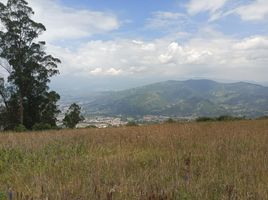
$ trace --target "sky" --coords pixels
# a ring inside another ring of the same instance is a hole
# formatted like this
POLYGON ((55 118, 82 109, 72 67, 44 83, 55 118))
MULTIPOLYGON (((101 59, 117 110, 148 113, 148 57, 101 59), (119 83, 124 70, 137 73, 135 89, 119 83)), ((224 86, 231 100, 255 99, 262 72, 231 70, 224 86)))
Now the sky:
MULTIPOLYGON (((62 63, 59 67, 60 74, 52 80, 51 87, 63 91, 78 90, 82 91, 113 90, 124 89, 150 83, 168 80, 180 80, 201 78, 226 81, 247 81, 263 83, 267 82, 268 66, 268 0, 262 0, 132 0, 27 0, 35 12, 33 19, 44 24, 48 30, 38 39, 47 41, 47 52, 61 59, 62 63)), ((0 0, 1 3, 7 0, 0 0)))

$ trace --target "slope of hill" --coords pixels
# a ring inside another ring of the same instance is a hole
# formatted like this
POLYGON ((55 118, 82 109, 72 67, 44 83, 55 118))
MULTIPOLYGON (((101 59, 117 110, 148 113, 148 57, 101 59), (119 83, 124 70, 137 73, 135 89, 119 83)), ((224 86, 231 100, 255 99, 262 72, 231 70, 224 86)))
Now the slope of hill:
POLYGON ((170 81, 153 84, 137 88, 122 91, 105 93, 97 98, 86 106, 86 110, 91 113, 134 116, 141 115, 165 115, 185 117, 192 116, 210 116, 229 115, 254 117, 268 114, 268 87, 243 82, 233 83, 221 83, 209 80, 189 80, 185 81, 170 81))

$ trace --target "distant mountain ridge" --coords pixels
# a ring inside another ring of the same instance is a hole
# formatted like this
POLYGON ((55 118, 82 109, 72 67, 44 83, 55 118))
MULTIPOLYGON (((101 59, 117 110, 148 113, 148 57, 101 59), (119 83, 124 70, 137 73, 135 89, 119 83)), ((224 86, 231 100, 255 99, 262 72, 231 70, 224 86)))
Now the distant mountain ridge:
POLYGON ((169 81, 152 84, 141 87, 121 91, 104 93, 91 102, 86 107, 86 111, 91 114, 123 115, 130 116, 155 115, 163 115, 183 117, 196 116, 211 116, 228 115, 254 117, 268 115, 268 88, 260 85, 243 82, 231 83, 221 83, 209 80, 189 80, 185 81, 169 81))

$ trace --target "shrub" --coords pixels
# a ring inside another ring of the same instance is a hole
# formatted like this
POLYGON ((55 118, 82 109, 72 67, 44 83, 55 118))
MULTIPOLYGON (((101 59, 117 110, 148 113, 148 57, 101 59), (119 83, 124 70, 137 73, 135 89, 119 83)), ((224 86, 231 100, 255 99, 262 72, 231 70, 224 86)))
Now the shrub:
POLYGON ((0 200, 7 200, 6 194, 0 191, 0 200))
POLYGON ((176 121, 174 119, 170 118, 167 120, 166 119, 166 123, 175 123, 176 121))
POLYGON ((230 121, 235 120, 235 118, 231 116, 226 116, 228 115, 224 116, 220 116, 217 118, 215 119, 218 121, 230 121))
POLYGON ((98 127, 94 125, 90 125, 85 128, 96 128, 98 127))
POLYGON ((134 121, 130 121, 125 125, 128 126, 138 126, 138 124, 134 121))
POLYGON ((236 117, 225 115, 227 116, 221 116, 215 119, 218 121, 229 121, 242 120, 246 118, 244 117, 236 117))
POLYGON ((202 122, 215 121, 215 119, 214 118, 206 117, 199 117, 195 120, 198 122, 202 122))
POLYGON ((213 118, 209 117, 200 117, 195 120, 198 122, 204 122, 219 121, 231 121, 242 120, 246 118, 244 117, 235 117, 227 115, 223 115, 218 117, 213 118))
POLYGON ((23 132, 27 131, 26 127, 22 124, 20 124, 14 128, 14 131, 17 132, 23 132))
POLYGON ((36 123, 32 128, 32 130, 37 131, 48 130, 52 129, 51 125, 47 123, 36 123))

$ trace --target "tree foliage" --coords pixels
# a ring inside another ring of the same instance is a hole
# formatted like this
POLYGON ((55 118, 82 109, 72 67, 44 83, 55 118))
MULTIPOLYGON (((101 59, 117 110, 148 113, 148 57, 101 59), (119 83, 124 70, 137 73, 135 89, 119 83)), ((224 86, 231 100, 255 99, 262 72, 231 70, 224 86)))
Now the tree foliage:
POLYGON ((6 118, 6 125, 15 127, 16 125, 21 124, 30 129, 35 123, 47 123, 54 127, 56 123, 56 116, 59 112, 56 103, 60 97, 55 91, 49 91, 48 83, 50 82, 50 78, 58 73, 57 66, 61 61, 45 52, 45 42, 43 41, 37 42, 37 37, 46 30, 44 25, 36 22, 32 20, 33 10, 29 7, 27 2, 23 0, 8 0, 6 4, 0 3, 0 21, 4 28, 0 32, 0 59, 5 60, 4 64, 0 64, 3 69, 5 69, 8 74, 7 87, 2 85, 0 91, 0 95, 3 101, 1 109, 1 113, 7 113, 11 116, 6 118))
POLYGON ((69 128, 75 128, 78 123, 84 120, 84 118, 81 114, 81 107, 78 105, 74 103, 69 107, 69 108, 66 114, 65 113, 65 118, 63 120, 64 125, 69 128))

